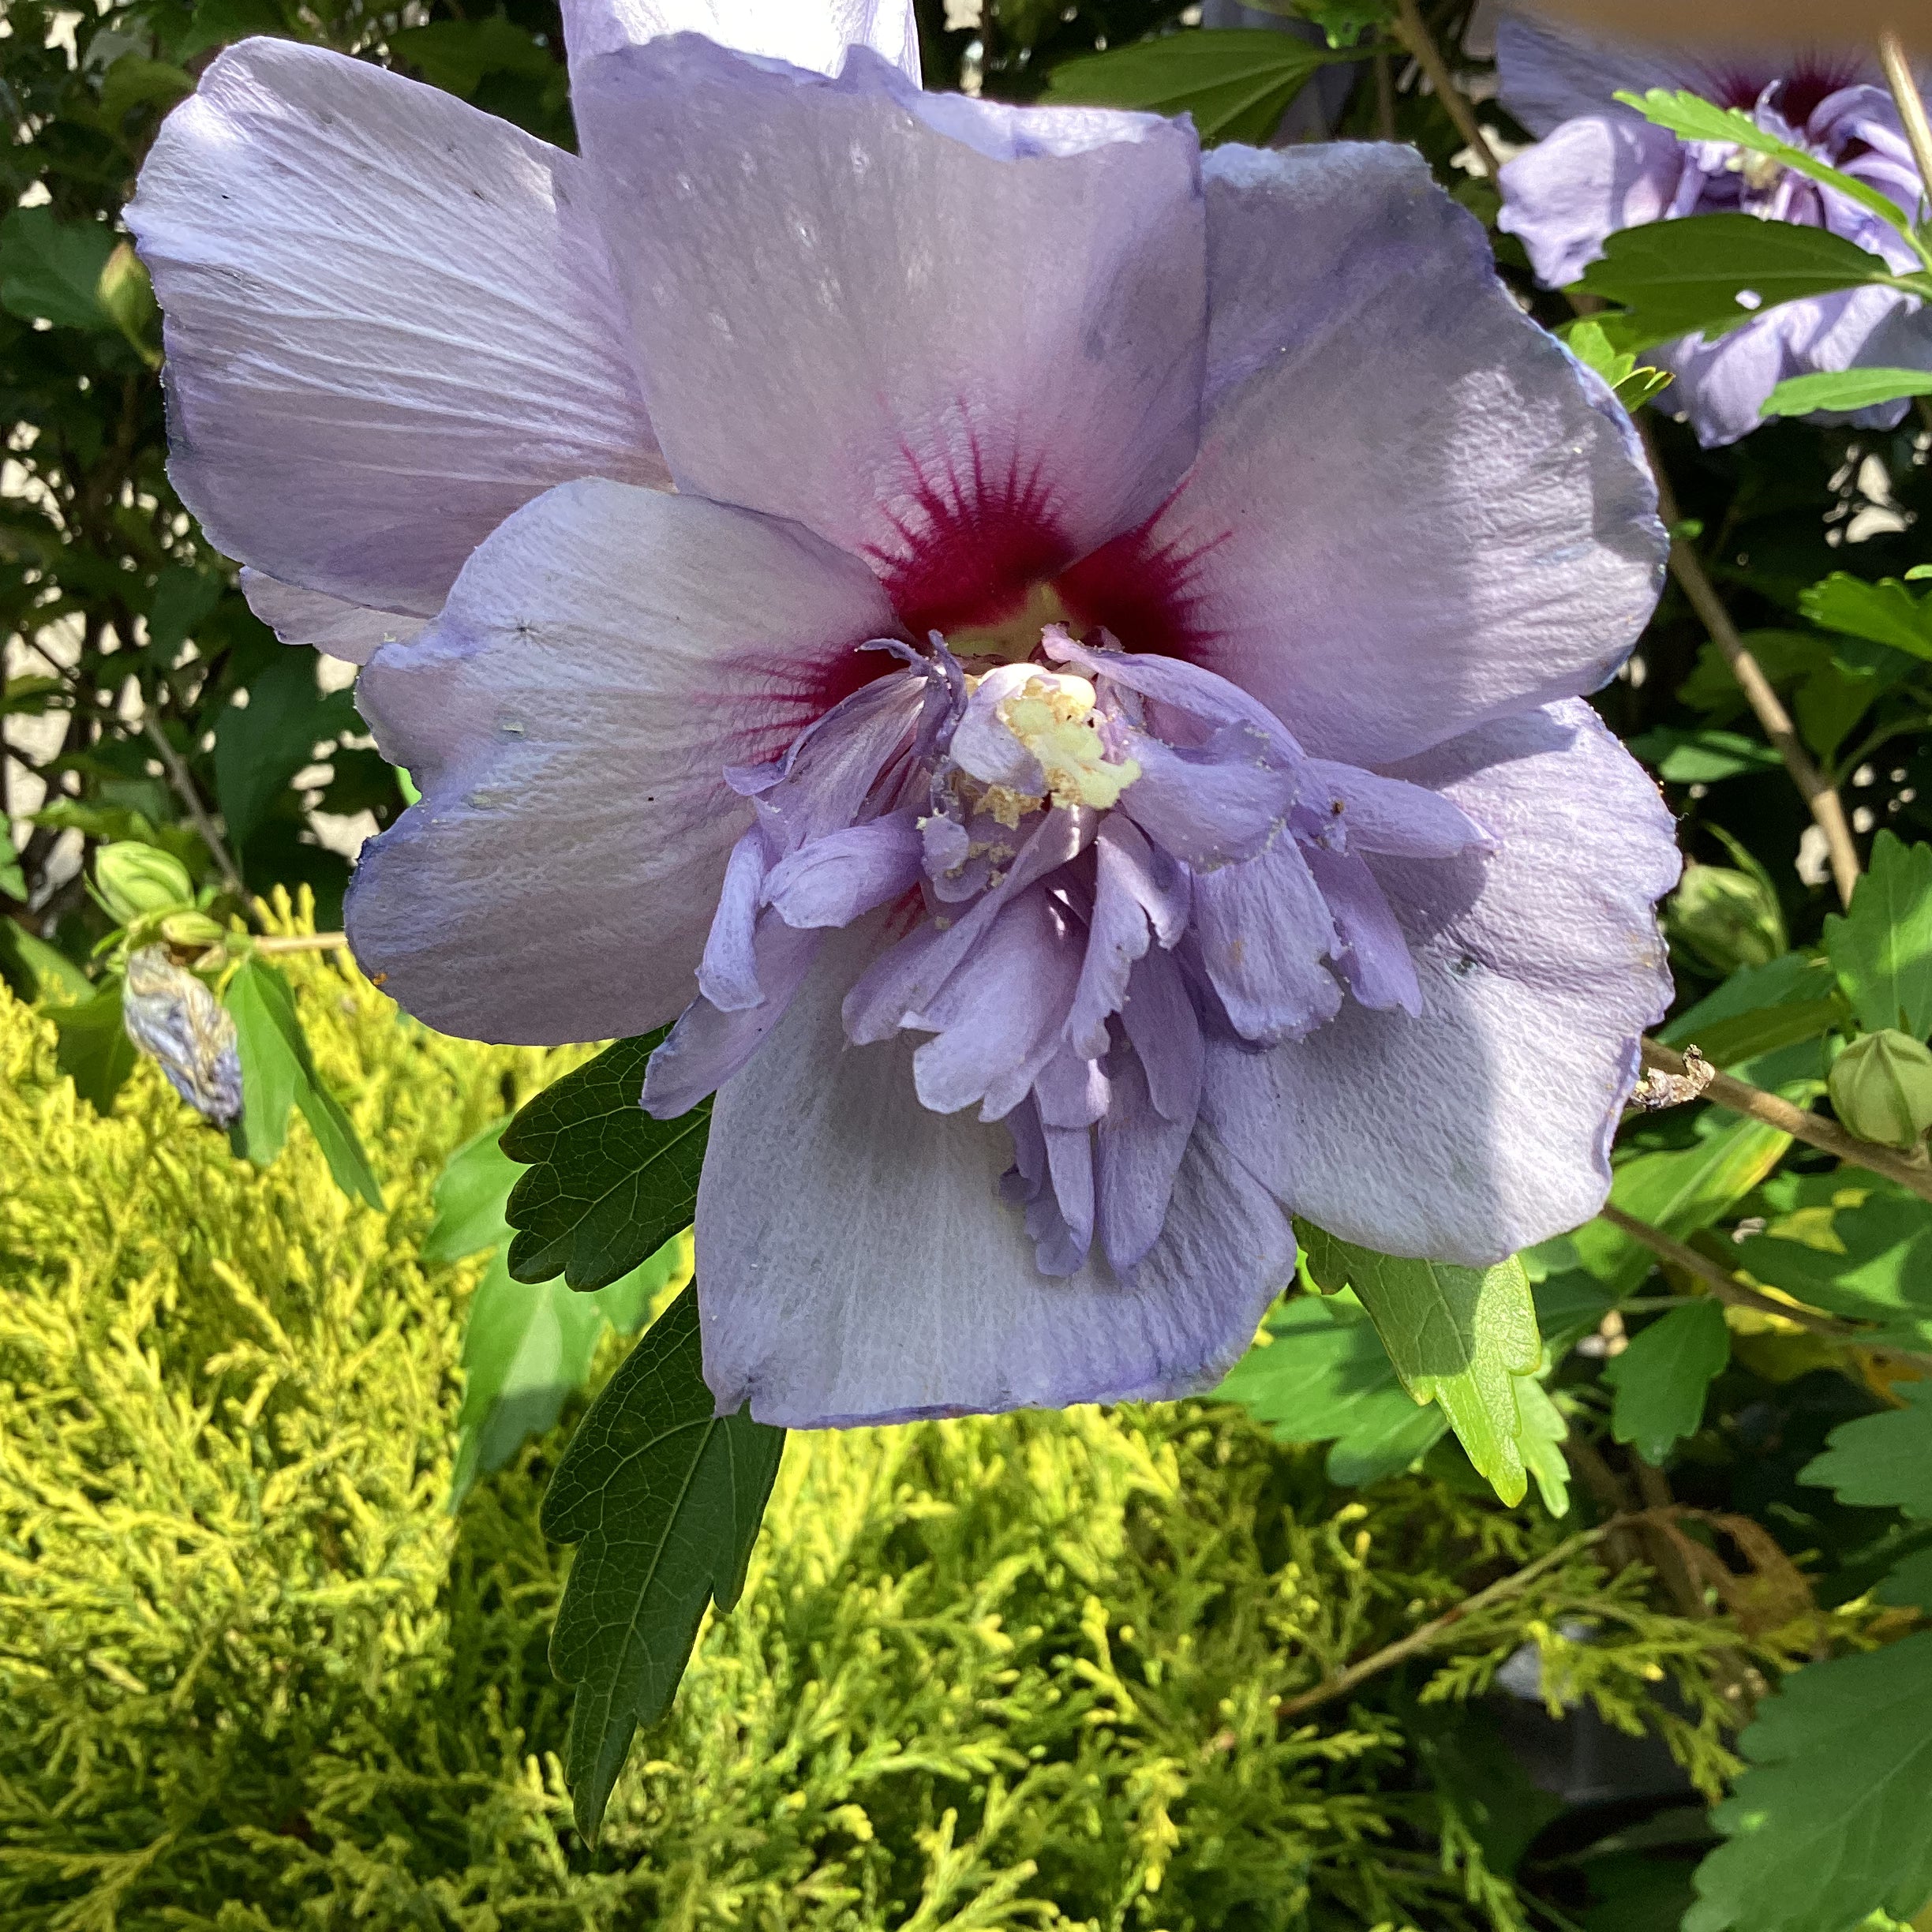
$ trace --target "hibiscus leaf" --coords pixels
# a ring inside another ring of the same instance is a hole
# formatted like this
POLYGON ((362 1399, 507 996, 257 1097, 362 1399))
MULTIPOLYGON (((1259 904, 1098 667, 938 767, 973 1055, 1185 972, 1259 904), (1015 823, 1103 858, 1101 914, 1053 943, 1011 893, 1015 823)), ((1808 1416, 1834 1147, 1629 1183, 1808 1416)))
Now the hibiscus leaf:
POLYGON ((544 1499, 542 1527, 552 1540, 578 1544, 551 1642, 551 1661, 560 1678, 576 1687, 566 1765, 578 1830, 593 1842, 636 1729, 655 1724, 668 1709, 710 1600, 727 1612, 736 1603, 784 1442, 784 1431, 755 1422, 747 1413, 721 1417, 702 1376, 696 1289, 689 1286, 651 1327, 595 1400, 569 1444, 544 1499))
POLYGON ((1932 1334, 1932 1212, 1915 1197, 1874 1191, 1859 1204, 1813 1213, 1788 1232, 1768 1232, 1748 1237, 1735 1248, 1735 1260, 1754 1279, 1810 1306, 1843 1317, 1880 1324, 1872 1340, 1921 1349, 1932 1334), (1831 1244, 1822 1246, 1800 1237, 1801 1230, 1831 1244))
POLYGON ((1652 1465, 1662 1465, 1679 1440, 1694 1433, 1702 1422, 1709 1385, 1729 1361, 1729 1336, 1720 1306, 1712 1300, 1687 1301, 1642 1328, 1623 1350, 1605 1364, 1602 1379, 1615 1390, 1612 1433, 1618 1443, 1634 1445, 1640 1455, 1652 1465))
POLYGON ((1789 378, 1777 384, 1760 408, 1763 417, 1801 416, 1816 411, 1853 412, 1903 399, 1932 395, 1932 373, 1885 367, 1822 372, 1789 378))
POLYGON ((279 796, 302 769, 313 762, 316 745, 358 726, 351 694, 346 690, 324 694, 316 683, 317 653, 305 649, 283 649, 249 682, 246 706, 225 709, 215 721, 213 760, 216 793, 231 841, 243 847, 261 825, 279 796))
POLYGON ((89 998, 50 1009, 48 1015, 58 1029, 56 1063, 59 1071, 73 1080, 77 1094, 103 1117, 110 1110, 116 1095, 133 1070, 139 1054, 124 1028, 122 980, 117 976, 105 979, 89 998))
POLYGON ((521 1170, 501 1151, 500 1142, 508 1122, 507 1118, 492 1122, 448 1157, 432 1193, 436 1218, 420 1251, 425 1263, 451 1263, 504 1241, 510 1231, 504 1211, 521 1170))
POLYGON ((1914 234, 1911 222, 1900 206, 1878 189, 1829 165, 1816 155, 1773 134, 1742 109, 1717 106, 1693 92, 1654 88, 1642 95, 1623 91, 1614 96, 1619 102, 1637 110, 1648 120, 1689 141, 1714 141, 1752 151, 1844 197, 1894 228, 1930 266, 1932 260, 1914 234))
POLYGON ((672 1121, 660 1121, 644 1112, 640 1103, 646 1062, 663 1037, 662 1032, 618 1043, 531 1100, 505 1129, 500 1144, 504 1155, 531 1170, 517 1181, 506 1211, 515 1235, 508 1255, 510 1273, 521 1282, 542 1282, 561 1272, 573 1289, 588 1290, 608 1286, 652 1256, 692 1219, 710 1119, 710 1102, 672 1121))
POLYGON ((243 1087, 243 1114, 232 1133, 238 1150, 257 1166, 268 1166, 282 1151, 290 1106, 301 1110, 324 1153, 334 1180, 344 1193, 380 1211, 384 1205, 380 1189, 347 1115, 316 1071, 287 980, 279 970, 258 957, 243 960, 230 982, 223 1002, 235 1024, 243 1087))
POLYGON ((1800 604, 1805 615, 1820 627, 1900 650, 1921 659, 1932 659, 1932 598, 1918 598, 1899 579, 1864 580, 1843 572, 1837 572, 1801 593, 1800 604))
POLYGON ((1926 1793, 1932 1786, 1932 1631, 1923 1631, 1873 1653, 1807 1664, 1763 1703, 1738 1743, 1750 1766, 1712 1820, 1728 1840, 1705 1858, 1694 1876, 1699 1900, 1682 1922, 1686 1932, 1814 1932, 1855 1926, 1875 1910, 1908 1919, 1932 1896, 1932 1834, 1926 1825, 1926 1793))
POLYGON ((1859 879, 1846 914, 1827 916, 1824 924, 1825 947, 1860 1028, 1870 1033, 1893 1028, 1922 1041, 1932 1032, 1932 844, 1905 844, 1889 831, 1881 831, 1874 843, 1868 868, 1859 879))
POLYGON ((1220 1398, 1237 1404, 1286 1443, 1332 1442, 1327 1466, 1330 1479, 1342 1486, 1358 1486, 1406 1469, 1436 1443, 1448 1427, 1447 1415, 1436 1406, 1418 1408, 1403 1387, 1375 1329, 1355 1297, 1345 1290, 1329 1297, 1303 1296, 1290 1301, 1267 1323, 1268 1339, 1250 1349, 1215 1391, 1220 1398))
POLYGON ((1596 317, 1614 349, 1631 352, 1692 334, 1714 339, 1789 301, 1873 284, 1923 291, 1897 275, 1883 259, 1825 229, 1721 212, 1638 225, 1608 235, 1603 256, 1587 268, 1575 291, 1621 304, 1627 313, 1596 317))
POLYGON ((1259 144, 1266 141, 1294 99, 1314 74, 1339 56, 1297 38, 1267 28, 1201 29, 1173 34, 1060 62, 1053 70, 1043 99, 1050 104, 1091 104, 1146 110, 1166 115, 1191 113, 1204 144, 1230 140, 1259 144))
POLYGON ((1299 1223, 1310 1276, 1327 1290, 1350 1286, 1368 1311, 1402 1384, 1417 1402, 1439 1402, 1473 1465, 1507 1503, 1515 1504, 1526 1492, 1529 1472, 1522 1445, 1523 1418, 1515 1380, 1533 1373, 1542 1358, 1531 1287, 1522 1260, 1516 1256, 1485 1270, 1384 1256, 1337 1239, 1320 1230, 1299 1223))
POLYGON ((0 307, 26 320, 92 329, 113 329, 116 324, 98 294, 100 277, 117 244, 114 231, 105 223, 88 220, 63 221, 45 205, 15 208, 0 223, 0 307))
POLYGON ((1800 1481, 1833 1490, 1840 1503, 1857 1506, 1897 1508, 1910 1518, 1932 1520, 1932 1380, 1900 1384, 1894 1391, 1904 1406, 1840 1425, 1827 1439, 1826 1450, 1799 1471, 1800 1481))
POLYGON ((1629 741, 1631 753, 1654 767, 1660 777, 1673 784, 1708 784, 1734 776, 1777 769, 1782 761, 1776 751, 1762 741, 1728 731, 1710 729, 1688 732, 1661 726, 1629 741))

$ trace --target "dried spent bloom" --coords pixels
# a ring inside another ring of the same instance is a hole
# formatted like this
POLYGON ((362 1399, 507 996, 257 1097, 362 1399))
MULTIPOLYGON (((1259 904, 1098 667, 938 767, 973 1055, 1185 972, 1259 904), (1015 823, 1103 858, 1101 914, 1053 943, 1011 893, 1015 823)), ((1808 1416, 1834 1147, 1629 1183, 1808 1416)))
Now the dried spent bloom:
POLYGON ((137 1047, 157 1061, 171 1085, 187 1103, 216 1125, 228 1125, 242 1112, 242 1085, 236 1030, 233 1020, 196 975, 174 964, 165 946, 152 945, 137 949, 128 957, 122 990, 124 1030, 137 1047))
POLYGON ((1294 1267, 1290 1211, 1387 1252, 1485 1263, 1589 1217, 1606 1194, 1609 1137, 1669 988, 1653 908, 1679 867, 1657 789, 1580 701, 1621 662, 1656 601, 1665 544, 1627 417, 1498 283, 1483 235, 1407 150, 1365 145, 1201 155, 1190 126, 1133 113, 1015 108, 919 91, 903 16, 741 6, 736 48, 671 28, 696 17, 568 0, 579 160, 373 67, 262 40, 223 54, 157 141, 131 216, 167 311, 178 481, 218 541, 272 579, 286 632, 365 650, 359 703, 425 798, 364 852, 346 915, 357 955, 407 1008, 446 1032, 523 1043, 637 1035, 675 1018, 642 1099, 668 1115, 716 1091, 695 1233, 706 1376, 722 1406, 795 1426, 1185 1392, 1212 1383, 1294 1267), (799 54, 805 14, 852 43, 799 54))
MULTIPOLYGON (((1511 14, 1498 23, 1496 54, 1501 103, 1540 140, 1503 166, 1500 227, 1521 238, 1539 279, 1549 286, 1567 286, 1603 253, 1607 235, 1627 227, 1691 215, 1731 212, 1831 230, 1904 271, 1920 265, 1896 230, 1851 200, 1729 142, 1684 140, 1614 100, 1616 92, 1682 88, 1750 114, 1764 129, 1885 193, 1909 212, 1921 208, 1926 194, 1892 98, 1879 81, 1876 63, 1841 52, 1726 57, 1696 50, 1605 44, 1511 14)), ((1875 286, 1785 303, 1713 342, 1690 337, 1645 354, 1677 378, 1659 405, 1686 417, 1705 447, 1732 443, 1760 425, 1762 406, 1778 383, 1793 376, 1866 366, 1932 370, 1932 318, 1916 298, 1875 286)), ((1889 428, 1910 406, 1901 399, 1848 415, 1820 414, 1811 419, 1889 428)))

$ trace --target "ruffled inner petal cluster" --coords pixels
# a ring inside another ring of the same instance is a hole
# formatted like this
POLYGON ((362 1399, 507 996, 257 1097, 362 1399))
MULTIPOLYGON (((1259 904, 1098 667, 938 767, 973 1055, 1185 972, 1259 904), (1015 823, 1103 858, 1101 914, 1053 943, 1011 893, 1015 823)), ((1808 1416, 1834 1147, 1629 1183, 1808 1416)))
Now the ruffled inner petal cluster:
POLYGON ((843 701, 770 763, 728 774, 758 818, 734 850, 698 977, 701 992, 651 1062, 643 1099, 654 1114, 675 1115, 746 1068, 805 980, 825 933, 889 907, 893 936, 844 996, 843 1028, 855 1046, 919 1035, 911 1065, 918 1099, 930 1110, 1006 1123, 1014 1155, 1001 1192, 1024 1219, 1042 1273, 1073 1275, 1097 1249, 1116 1275, 1129 1276, 1157 1241, 1200 1110, 1208 1040, 1260 1050, 1303 1039, 1333 1019, 1344 1001, 1416 1014, 1421 997, 1406 943, 1365 854, 1443 858, 1491 847, 1485 832, 1448 799, 1406 781, 1309 757, 1273 713, 1217 674, 1174 659, 1080 642, 1055 625, 1028 661, 964 665, 937 632, 927 653, 892 645, 904 667, 843 701))

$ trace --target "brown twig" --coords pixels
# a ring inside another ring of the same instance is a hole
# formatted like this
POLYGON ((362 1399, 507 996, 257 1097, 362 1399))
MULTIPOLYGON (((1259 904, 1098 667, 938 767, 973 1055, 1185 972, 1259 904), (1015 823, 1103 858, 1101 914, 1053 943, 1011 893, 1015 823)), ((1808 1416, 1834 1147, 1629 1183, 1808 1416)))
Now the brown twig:
MULTIPOLYGON (((1881 32, 1878 44, 1887 82, 1899 110, 1901 122, 1922 179, 1922 201, 1932 197, 1932 128, 1904 45, 1895 31, 1881 32)), ((1919 209, 1912 210, 1913 219, 1919 219, 1919 209)))
POLYGON ((1398 0, 1398 35, 1427 77, 1455 126, 1473 152, 1485 176, 1493 182, 1500 174, 1500 163, 1466 97, 1462 94, 1422 16, 1417 0, 1398 0))
MULTIPOLYGON (((1776 1316, 1827 1339, 1855 1344, 1864 1341, 1870 1331, 1859 1326, 1773 1297, 1750 1286, 1713 1260, 1676 1238, 1607 1203, 1599 1216, 1669 1264, 1704 1283, 1720 1303, 1776 1316)), ((1932 1368, 1932 1355, 1881 1346, 1873 1346, 1872 1353, 1925 1368, 1932 1368)))
POLYGON ((1671 532, 1670 567, 1672 575, 1725 657, 1732 673, 1825 837, 1833 878, 1841 902, 1848 904, 1861 868, 1840 794, 1807 752, 1782 701, 1738 632, 1692 545, 1674 534, 1682 519, 1676 501, 1647 425, 1639 425, 1658 489, 1660 515, 1671 532))
POLYGON ((199 835, 208 845, 228 887, 238 896, 245 892, 242 877, 225 842, 202 802, 190 773, 152 714, 143 719, 143 730, 154 746, 171 784, 199 835))
POLYGON ((1443 1634, 1469 1617, 1521 1591, 1539 1576, 1604 1540, 1627 1523, 1642 1519, 1634 1516, 1620 1516, 1570 1538, 1532 1563, 1467 1598, 1448 1611, 1308 1691, 1287 1701, 1278 1708, 1278 1720, 1285 1722, 1349 1694, 1364 1681, 1427 1649, 1443 1634))
MULTIPOLYGON (((1892 1180, 1923 1198, 1932 1200, 1932 1166, 1919 1165, 1900 1151, 1857 1138, 1835 1122, 1722 1073, 1716 1073, 1703 1088, 1703 1097, 1730 1110, 1760 1120, 1840 1159, 1892 1180)), ((1680 1076, 1686 1072, 1686 1061, 1675 1049, 1647 1038, 1642 1043, 1644 1066, 1680 1076)))
POLYGON ((1374 57, 1373 72, 1376 101, 1376 124, 1378 137, 1387 143, 1398 140, 1395 82, 1392 59, 1387 52, 1380 52, 1374 57))

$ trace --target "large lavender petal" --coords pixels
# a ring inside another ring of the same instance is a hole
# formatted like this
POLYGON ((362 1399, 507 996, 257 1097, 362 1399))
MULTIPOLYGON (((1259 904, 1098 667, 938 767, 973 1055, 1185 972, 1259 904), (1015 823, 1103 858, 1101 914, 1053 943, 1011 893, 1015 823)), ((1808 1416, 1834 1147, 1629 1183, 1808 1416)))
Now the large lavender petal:
POLYGON ((1005 1126, 927 1110, 914 1093, 909 1039, 854 1050, 845 1042, 839 997, 878 935, 859 927, 828 940, 818 967, 753 1065, 717 1095, 696 1222, 706 1377, 725 1412, 748 1402, 758 1420, 791 1427, 824 1426, 1039 1405, 1170 1397, 1208 1387, 1247 1345, 1263 1309, 1293 1271, 1294 1245, 1279 1206, 1210 1134, 1191 1141, 1159 1243, 1129 1280, 1118 1279, 1097 1256, 1066 1279, 1043 1279, 1020 1214, 1000 1198, 1014 1145, 1005 1126))
POLYGON ((388 758, 412 769, 425 797, 365 851, 350 892, 347 926, 359 959, 406 1008, 442 1030, 470 1037, 545 1043, 638 1034, 668 1019, 687 1002, 732 844, 747 829, 751 808, 724 783, 720 766, 772 758, 824 705, 826 685, 850 675, 853 646, 890 623, 874 579, 803 530, 688 498, 589 480, 552 491, 506 522, 466 566, 440 618, 412 645, 382 650, 361 674, 358 698, 388 758))
POLYGON ((691 36, 630 50, 596 63, 576 97, 579 127, 633 314, 655 420, 681 488, 798 519, 874 563, 915 632, 998 614, 1039 576, 1151 512, 1192 457, 1196 444, 1205 291, 1197 149, 1190 129, 1151 117, 1070 109, 1024 119, 994 104, 919 93, 881 60, 856 49, 838 81, 753 64, 691 36))
POLYGON ((1672 988, 1652 908, 1678 876, 1672 824, 1653 783, 1586 706, 1574 702, 1493 724, 1417 759, 1402 775, 1440 788, 1501 837, 1496 854, 1434 861, 1377 859, 1373 867, 1408 939, 1424 994, 1422 1017, 1350 1005, 1316 1035, 1263 1055, 1211 1047, 1202 1117, 1297 1211, 1337 1234, 1385 1252, 1481 1265, 1589 1219, 1605 1198, 1612 1134, 1637 1073, 1638 1036, 1666 1010, 1672 988))
POLYGON ((1246 1039, 1271 1042, 1300 1037, 1328 1021, 1341 1005, 1341 986, 1324 964, 1339 943, 1332 917, 1296 841, 1284 837, 1258 858, 1197 877, 1194 893, 1194 926, 1204 965, 1234 1027, 1246 1039))
POLYGON ((323 50, 280 40, 250 39, 220 55, 160 129, 126 215, 165 311, 172 480, 215 545, 285 582, 388 611, 433 615, 468 553, 511 511, 554 484, 586 474, 659 486, 668 481, 624 348, 622 310, 576 159, 442 92, 323 50))
POLYGON ((1190 657, 1264 701, 1313 754, 1377 767, 1524 706, 1594 687, 1622 661, 1656 603, 1667 549, 1652 483, 1628 421, 1599 383, 1522 313, 1499 282, 1481 227, 1438 189, 1413 151, 1354 144, 1268 154, 1226 146, 1207 157, 1215 368, 1252 371, 1218 388, 1196 468, 1171 501, 1137 537, 1110 546, 1062 583, 1071 606, 1133 646, 1190 657), (1224 269, 1232 259, 1249 280, 1230 288, 1224 269))
POLYGON ((423 619, 365 607, 283 582, 245 567, 240 573, 241 585, 253 612, 286 644, 312 646, 328 655, 358 665, 365 663, 384 643, 406 642, 422 630, 423 619))
POLYGON ((1749 70, 1770 78, 1770 67, 1761 50, 1754 50, 1737 61, 1633 43, 1603 41, 1508 12, 1496 23, 1496 54, 1501 104, 1533 135, 1545 136, 1564 122, 1610 110, 1618 91, 1645 92, 1653 88, 1685 88, 1709 94, 1717 69, 1738 74, 1749 70))
POLYGON ((1567 122, 1505 164, 1499 178, 1504 199, 1496 225, 1522 241, 1538 279, 1547 286, 1567 286, 1603 254, 1604 238, 1612 232, 1689 212, 1704 178, 1687 148, 1670 132, 1627 114, 1599 114, 1567 122))
POLYGON ((565 39, 573 82, 601 55, 662 36, 692 31, 726 47, 830 75, 839 71, 850 47, 864 45, 897 66, 915 86, 922 78, 917 28, 912 0, 562 0, 565 39))

